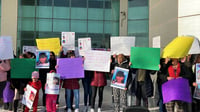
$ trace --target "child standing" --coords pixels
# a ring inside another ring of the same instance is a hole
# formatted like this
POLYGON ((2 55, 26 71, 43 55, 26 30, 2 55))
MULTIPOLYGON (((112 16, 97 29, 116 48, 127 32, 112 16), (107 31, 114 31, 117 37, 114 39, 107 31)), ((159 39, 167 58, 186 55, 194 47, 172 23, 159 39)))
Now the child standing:
MULTIPOLYGON (((37 90, 37 91, 33 104, 33 112, 37 112, 37 108, 39 97, 39 90, 40 90, 42 85, 40 80, 38 80, 39 76, 39 73, 37 71, 33 71, 35 72, 32 72, 32 81, 28 83, 28 84, 37 90)), ((29 112, 29 107, 28 109, 27 105, 24 112, 29 112)))

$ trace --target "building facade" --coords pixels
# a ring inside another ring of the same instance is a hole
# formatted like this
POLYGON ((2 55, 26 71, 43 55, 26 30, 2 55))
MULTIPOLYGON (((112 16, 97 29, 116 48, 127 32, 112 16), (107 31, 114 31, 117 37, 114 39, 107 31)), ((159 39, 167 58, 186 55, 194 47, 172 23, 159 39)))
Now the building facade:
POLYGON ((35 38, 43 38, 60 37, 62 31, 69 32, 75 32, 76 39, 84 37, 92 37, 92 48, 110 48, 110 36, 136 36, 136 46, 144 47, 148 47, 149 43, 149 0, 1 0, 1 36, 7 35, 12 36, 13 40, 13 47, 17 54, 21 53, 23 45, 36 45, 35 38))

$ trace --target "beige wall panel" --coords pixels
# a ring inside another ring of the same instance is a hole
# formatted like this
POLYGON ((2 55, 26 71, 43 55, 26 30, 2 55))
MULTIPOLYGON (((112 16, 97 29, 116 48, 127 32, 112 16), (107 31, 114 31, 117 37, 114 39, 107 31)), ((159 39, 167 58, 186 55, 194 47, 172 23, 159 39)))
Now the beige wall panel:
POLYGON ((152 38, 156 36, 160 36, 161 38, 161 48, 164 48, 166 44, 168 44, 172 39, 178 35, 178 1, 176 0, 149 0, 149 36, 149 45, 151 48, 152 44, 152 38))
POLYGON ((13 41, 13 48, 16 54, 16 50, 17 36, 17 16, 18 4, 18 0, 1 0, 1 35, 4 36, 11 36, 13 41))

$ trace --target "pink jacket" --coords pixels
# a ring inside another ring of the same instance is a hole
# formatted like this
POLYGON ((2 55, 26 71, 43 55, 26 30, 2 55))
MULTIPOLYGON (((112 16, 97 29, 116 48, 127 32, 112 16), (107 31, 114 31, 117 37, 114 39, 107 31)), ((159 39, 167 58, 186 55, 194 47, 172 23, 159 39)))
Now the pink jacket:
POLYGON ((0 66, 0 82, 7 81, 7 71, 9 71, 11 67, 10 66, 10 61, 8 60, 0 60, 1 61, 0 66))

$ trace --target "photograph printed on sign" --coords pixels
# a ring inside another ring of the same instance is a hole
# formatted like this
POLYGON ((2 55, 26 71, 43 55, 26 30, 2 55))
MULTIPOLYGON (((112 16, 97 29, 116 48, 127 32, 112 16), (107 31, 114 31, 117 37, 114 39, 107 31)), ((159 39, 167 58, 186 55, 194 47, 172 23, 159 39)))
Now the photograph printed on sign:
POLYGON ((198 99, 200 100, 200 90, 197 86, 194 91, 193 98, 198 99))
POLYGON ((36 68, 49 68, 50 64, 49 62, 50 56, 50 51, 37 50, 36 53, 36 68))
POLYGON ((37 91, 36 89, 29 85, 26 86, 26 91, 24 93, 22 100, 22 104, 26 105, 29 109, 31 109, 34 101, 35 99, 35 98, 37 91))
POLYGON ((115 67, 115 68, 111 82, 111 86, 114 87, 122 89, 125 89, 126 87, 125 88, 127 80, 129 71, 130 70, 118 67, 115 67))
POLYGON ((47 73, 47 79, 45 93, 48 94, 59 94, 59 89, 60 85, 59 87, 60 83, 60 75, 56 73, 47 73))
POLYGON ((197 82, 199 89, 200 87, 199 88, 200 81, 200 63, 197 63, 196 66, 196 84, 197 82))

